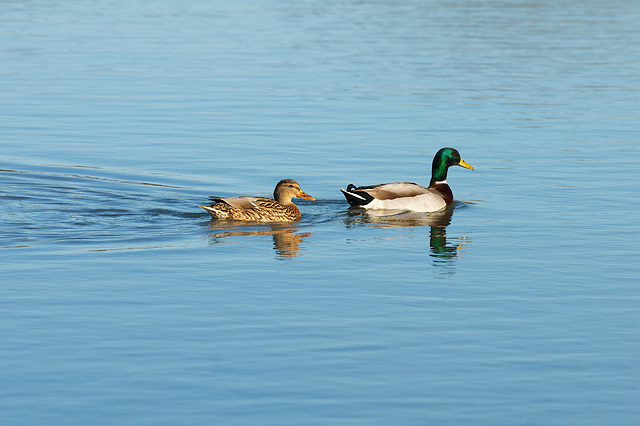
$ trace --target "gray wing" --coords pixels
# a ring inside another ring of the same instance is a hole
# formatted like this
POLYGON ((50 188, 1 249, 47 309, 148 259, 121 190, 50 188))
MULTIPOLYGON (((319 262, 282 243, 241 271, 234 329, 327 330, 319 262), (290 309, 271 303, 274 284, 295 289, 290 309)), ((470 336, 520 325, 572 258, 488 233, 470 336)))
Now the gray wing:
POLYGON ((433 192, 427 188, 421 186, 414 183, 406 182, 396 182, 367 187, 361 187, 352 192, 358 193, 359 191, 363 191, 375 198, 379 200, 385 200, 408 197, 412 197, 433 192))
POLYGON ((240 210, 253 209, 258 209, 275 201, 268 198, 262 197, 241 196, 239 197, 224 198, 222 197, 210 197, 211 201, 221 202, 226 204, 232 207, 240 210))

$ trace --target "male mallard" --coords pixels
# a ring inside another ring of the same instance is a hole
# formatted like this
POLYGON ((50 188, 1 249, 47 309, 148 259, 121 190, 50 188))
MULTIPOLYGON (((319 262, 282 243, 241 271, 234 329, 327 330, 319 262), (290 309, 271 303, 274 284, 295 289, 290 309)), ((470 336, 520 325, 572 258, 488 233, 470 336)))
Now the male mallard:
POLYGON ((457 150, 452 148, 442 148, 435 154, 432 165, 432 175, 429 187, 425 188, 414 183, 406 182, 397 182, 371 186, 357 187, 352 184, 347 185, 347 190, 340 188, 350 205, 362 207, 368 209, 392 209, 409 210, 421 212, 431 212, 440 210, 453 202, 453 194, 446 181, 448 167, 458 165, 473 170, 475 169, 463 160, 457 150))
POLYGON ((201 205, 199 206, 207 211, 216 219, 225 219, 243 221, 272 222, 292 222, 298 220, 301 216, 300 211, 296 205, 292 203, 292 199, 296 197, 303 198, 309 200, 315 200, 315 198, 302 191, 298 183, 292 179, 284 179, 277 184, 274 191, 274 198, 244 196, 228 198, 216 197, 209 198, 216 203, 207 206, 201 205))

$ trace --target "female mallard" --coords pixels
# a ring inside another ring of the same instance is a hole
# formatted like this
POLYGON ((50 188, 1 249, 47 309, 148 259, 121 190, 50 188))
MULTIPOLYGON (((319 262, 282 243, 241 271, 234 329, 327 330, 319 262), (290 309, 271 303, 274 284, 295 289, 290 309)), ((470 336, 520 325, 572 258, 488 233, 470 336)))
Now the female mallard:
POLYGON ((457 150, 452 148, 442 148, 435 154, 432 165, 432 175, 429 187, 425 188, 414 183, 406 182, 397 182, 371 186, 357 187, 352 184, 347 185, 347 190, 340 188, 350 205, 362 207, 368 209, 392 209, 409 210, 421 212, 431 212, 440 210, 453 202, 453 194, 446 181, 448 167, 458 165, 473 170, 475 169, 463 160, 457 150))
POLYGON ((216 203, 206 206, 199 206, 210 213, 214 219, 223 219, 243 221, 270 222, 292 222, 298 220, 301 216, 300 211, 296 205, 292 203, 292 199, 296 197, 303 198, 309 200, 315 200, 315 198, 302 191, 298 183, 292 179, 284 179, 277 184, 274 191, 274 198, 244 196, 228 198, 216 197, 209 198, 216 203))

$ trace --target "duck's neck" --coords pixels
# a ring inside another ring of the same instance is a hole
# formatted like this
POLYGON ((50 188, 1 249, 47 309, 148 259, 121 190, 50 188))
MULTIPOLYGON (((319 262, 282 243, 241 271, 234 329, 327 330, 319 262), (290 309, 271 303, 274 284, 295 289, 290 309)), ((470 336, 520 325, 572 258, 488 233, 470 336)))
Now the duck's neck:
POLYGON ((276 196, 275 199, 278 203, 284 206, 295 206, 293 203, 291 198, 284 197, 280 196, 276 196))
POLYGON ((435 158, 432 164, 432 174, 430 184, 431 187, 438 183, 444 183, 446 186, 447 172, 449 167, 446 162, 438 158, 435 158))
POLYGON ((443 161, 441 158, 435 157, 432 166, 432 176, 430 182, 430 188, 434 189, 439 192, 442 196, 447 206, 453 202, 453 194, 446 180, 447 178, 447 172, 449 167, 446 161, 443 161))
POLYGON ((276 188, 273 195, 275 200, 276 201, 280 204, 284 206, 291 205, 292 203, 292 197, 289 197, 286 191, 281 190, 281 188, 276 188))

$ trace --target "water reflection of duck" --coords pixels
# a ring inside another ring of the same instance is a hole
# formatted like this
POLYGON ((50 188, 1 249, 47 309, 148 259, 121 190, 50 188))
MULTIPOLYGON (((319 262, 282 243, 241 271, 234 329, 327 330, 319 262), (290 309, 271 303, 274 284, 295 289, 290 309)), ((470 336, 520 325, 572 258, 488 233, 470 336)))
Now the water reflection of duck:
POLYGON ((430 230, 430 250, 431 248, 430 256, 444 260, 450 259, 458 256, 466 247, 470 241, 467 237, 461 237, 456 240, 455 244, 448 244, 446 232, 446 227, 440 227, 432 226, 430 230))
POLYGON ((284 179, 277 184, 274 191, 274 198, 245 196, 227 198, 219 197, 209 197, 214 203, 208 206, 203 205, 199 206, 211 214, 213 219, 223 219, 241 221, 264 222, 293 222, 297 220, 302 216, 297 206, 291 200, 296 197, 314 201, 316 199, 302 191, 299 184, 294 179, 284 179))
POLYGON ((426 213, 401 210, 365 210, 358 208, 350 208, 348 211, 347 225, 356 224, 368 224, 380 227, 406 228, 423 226, 440 227, 445 227, 450 224, 454 208, 449 208, 435 212, 426 213))
POLYGON ((311 236, 313 232, 299 232, 292 226, 272 224, 268 228, 262 227, 255 229, 247 229, 246 226, 240 230, 235 227, 231 227, 226 229, 219 226, 211 227, 212 232, 209 235, 215 243, 222 239, 232 237, 242 237, 271 236, 273 240, 273 247, 279 257, 285 258, 289 258, 297 256, 305 239, 311 236))
POLYGON ((378 185, 358 187, 352 184, 348 185, 346 190, 340 189, 351 206, 356 206, 368 209, 398 209, 422 212, 433 212, 438 211, 453 203, 453 194, 446 180, 449 166, 458 165, 473 170, 475 169, 463 160, 457 150, 452 148, 442 148, 435 154, 432 164, 432 174, 429 187, 425 188, 414 183, 406 182, 397 182, 378 185))
POLYGON ((367 225, 385 228, 408 228, 430 226, 429 238, 430 256, 436 258, 435 262, 447 261, 456 257, 470 243, 466 237, 454 238, 447 238, 446 229, 451 222, 454 208, 451 206, 445 209, 436 212, 426 213, 396 210, 365 210, 357 208, 350 208, 345 222, 347 226, 367 225))

